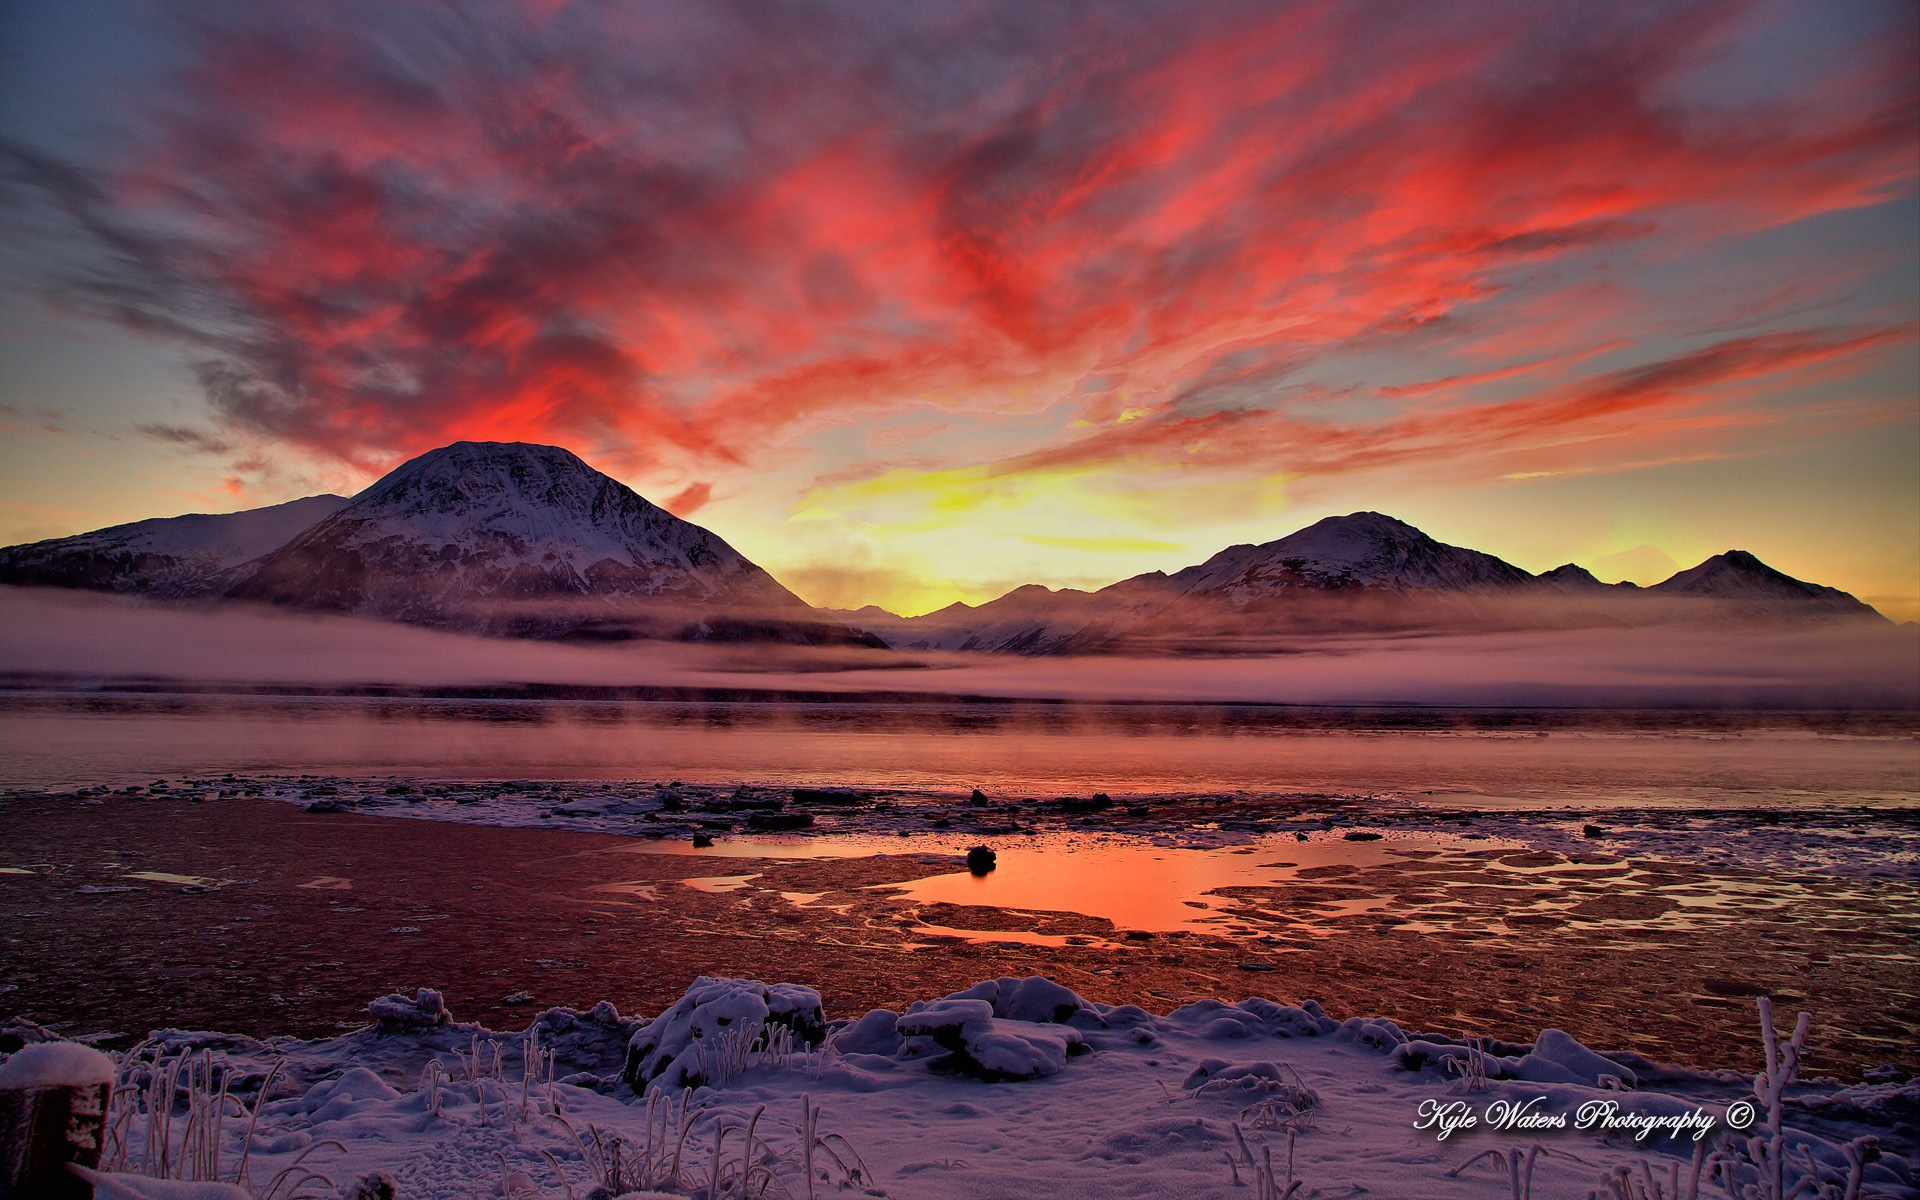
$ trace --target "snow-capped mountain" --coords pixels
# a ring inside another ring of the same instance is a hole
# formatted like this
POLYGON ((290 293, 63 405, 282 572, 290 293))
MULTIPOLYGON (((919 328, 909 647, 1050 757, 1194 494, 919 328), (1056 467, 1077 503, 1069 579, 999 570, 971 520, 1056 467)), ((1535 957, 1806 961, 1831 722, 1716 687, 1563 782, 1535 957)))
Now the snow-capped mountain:
POLYGON ((363 614, 448 628, 543 637, 745 639, 1028 654, 1111 652, 1233 653, 1273 650, 1276 638, 1395 631, 1573 627, 1723 620, 1886 619, 1845 592, 1793 579, 1744 551, 1728 551, 1651 588, 1603 583, 1572 562, 1536 576, 1489 554, 1440 542, 1405 522, 1371 511, 1330 518, 1263 545, 1236 545, 1175 573, 1149 572, 1091 592, 1026 585, 979 606, 961 604, 909 619, 873 607, 849 612, 812 609, 712 532, 673 516, 560 447, 462 441, 410 460, 354 498, 319 496, 243 513, 158 519, 0 550, 0 583, 61 586, 179 598, 214 596, 363 614))
POLYGON ((1222 551, 1205 562, 1168 577, 1186 596, 1205 594, 1228 602, 1266 599, 1281 589, 1368 589, 1397 592, 1502 590, 1522 586, 1532 578, 1528 573, 1493 556, 1441 543, 1402 521, 1374 512, 1361 512, 1342 517, 1329 517, 1286 537, 1260 545, 1238 545, 1222 551))
POLYGON ((232 569, 272 551, 302 531, 350 503, 346 497, 319 494, 267 507, 227 514, 196 514, 145 520, 0 550, 0 583, 77 588, 171 598, 217 595, 230 585, 232 569))
POLYGON ((1729 550, 1650 588, 1650 592, 1666 596, 1713 600, 1722 608, 1742 616, 1766 618, 1791 617, 1876 617, 1876 611, 1844 591, 1799 580, 1770 567, 1748 551, 1729 550))
POLYGON ((713 533, 674 516, 562 448, 520 443, 458 442, 408 461, 355 497, 350 503, 250 566, 227 592, 228 597, 366 614, 443 627, 538 636, 603 636, 766 637, 799 642, 853 640, 713 533))

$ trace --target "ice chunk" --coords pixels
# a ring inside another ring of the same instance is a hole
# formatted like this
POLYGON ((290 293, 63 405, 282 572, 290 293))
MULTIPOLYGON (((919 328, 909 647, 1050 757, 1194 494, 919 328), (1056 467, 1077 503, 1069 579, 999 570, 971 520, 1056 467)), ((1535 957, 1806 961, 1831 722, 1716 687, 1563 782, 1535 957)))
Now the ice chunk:
POLYGON ((412 1001, 399 993, 393 993, 370 1002, 367 1007, 380 1033, 410 1033, 452 1023, 453 1019, 445 1004, 442 992, 421 987, 412 1001))

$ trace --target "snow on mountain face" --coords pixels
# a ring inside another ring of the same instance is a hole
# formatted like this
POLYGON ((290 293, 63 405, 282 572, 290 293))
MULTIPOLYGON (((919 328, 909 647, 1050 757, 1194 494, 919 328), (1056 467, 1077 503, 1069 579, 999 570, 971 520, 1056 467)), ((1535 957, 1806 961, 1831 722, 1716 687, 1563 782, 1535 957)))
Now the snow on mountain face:
POLYGON ((1657 594, 1717 601, 1739 615, 1763 617, 1798 616, 1855 616, 1880 618, 1877 612, 1845 591, 1802 581, 1772 568, 1747 551, 1728 550, 1647 590, 1657 594))
POLYGON ((1517 587, 1532 578, 1528 573, 1490 555, 1441 543, 1411 526, 1378 513, 1365 512, 1322 520, 1290 536, 1259 546, 1234 546, 1169 578, 1187 595, 1209 594, 1228 600, 1261 598, 1283 588, 1343 589, 1364 588, 1401 592, 1436 590, 1485 590, 1517 587))
POLYGON ((0 583, 67 587, 177 598, 218 593, 230 583, 225 572, 273 551, 304 530, 350 503, 346 497, 317 495, 262 508, 227 514, 192 514, 169 518, 155 518, 0 550, 0 583))
POLYGON ((339 510, 255 565, 228 593, 232 597, 373 614, 430 625, 552 635, 607 628, 635 608, 729 609, 734 617, 811 618, 810 608, 714 534, 666 512, 562 448, 526 444, 460 442, 406 462, 339 510))

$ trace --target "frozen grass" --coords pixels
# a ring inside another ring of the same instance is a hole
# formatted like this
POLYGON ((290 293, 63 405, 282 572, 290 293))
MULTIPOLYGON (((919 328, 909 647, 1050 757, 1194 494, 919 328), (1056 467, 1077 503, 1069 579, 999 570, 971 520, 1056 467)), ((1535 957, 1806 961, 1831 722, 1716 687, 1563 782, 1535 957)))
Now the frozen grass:
POLYGON ((1481 1037, 1471 1037, 1466 1040, 1467 1054, 1461 1057, 1450 1057, 1444 1060, 1445 1069, 1459 1077, 1448 1091, 1458 1090, 1470 1094, 1484 1093, 1488 1087, 1487 1057, 1481 1037))
POLYGON ((1467 1170, 1484 1161, 1491 1161, 1507 1177, 1511 1200, 1531 1200, 1535 1169, 1539 1158, 1552 1156, 1543 1146, 1536 1142, 1527 1148, 1524 1153, 1518 1147, 1506 1150, 1488 1149, 1446 1172, 1447 1178, 1458 1178, 1467 1170))
POLYGON ((1789 1137, 1784 1125, 1786 1091, 1797 1079, 1812 1021, 1812 1012, 1802 1010, 1784 1043, 1775 1023, 1771 998, 1762 996, 1756 1000, 1764 1053, 1763 1067, 1754 1077, 1752 1092, 1763 1119, 1753 1135, 1719 1134, 1698 1140, 1684 1176, 1677 1162, 1658 1173, 1645 1158, 1632 1167, 1619 1164, 1606 1175, 1600 1190, 1589 1193, 1590 1200, 1704 1200, 1702 1184, 1714 1184, 1730 1200, 1861 1200, 1866 1168, 1880 1157, 1877 1137, 1857 1137, 1839 1147, 1846 1164, 1844 1175, 1820 1163, 1806 1142, 1789 1137))
POLYGON ((216 1059, 211 1050, 187 1051, 168 1059, 149 1041, 121 1056, 119 1076, 110 1101, 101 1164, 103 1170, 171 1181, 235 1184, 251 1192, 260 1200, 302 1200, 332 1192, 336 1185, 330 1177, 305 1165, 308 1156, 327 1147, 345 1152, 344 1144, 330 1139, 311 1144, 261 1186, 252 1177, 250 1160, 262 1113, 282 1067, 275 1061, 260 1081, 251 1107, 232 1093, 237 1069, 216 1059), (227 1152, 229 1131, 238 1131, 238 1155, 229 1167, 227 1152))

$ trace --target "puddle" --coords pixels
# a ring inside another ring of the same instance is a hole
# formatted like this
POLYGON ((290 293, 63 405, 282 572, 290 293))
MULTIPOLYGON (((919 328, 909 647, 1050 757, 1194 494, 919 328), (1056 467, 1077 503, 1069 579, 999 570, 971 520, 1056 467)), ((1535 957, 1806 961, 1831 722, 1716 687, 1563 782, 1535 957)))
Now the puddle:
POLYGON ((1008 946, 1061 948, 1071 946, 1099 949, 1117 949, 1120 945, 1112 940, 1081 935, 1056 935, 1025 931, 986 931, 931 924, 915 924, 902 931, 916 937, 943 939, 955 939, 967 942, 1008 946))
MULTIPOLYGON (((1227 850, 1189 850, 1140 845, 1035 846, 998 849, 997 869, 981 877, 962 871, 888 885, 912 902, 1073 914, 1108 919, 1117 929, 1149 932, 1218 931, 1219 924, 1244 917, 1246 901, 1217 893, 1221 888, 1315 885, 1313 892, 1303 894, 1296 916, 1317 925, 1329 919, 1378 911, 1389 902, 1376 895, 1329 897, 1321 889, 1342 879, 1303 873, 1331 867, 1368 868, 1394 864, 1411 851, 1445 850, 1445 843, 1418 840, 1367 842, 1262 838, 1252 846, 1227 850)), ((953 931, 972 940, 1005 940, 1005 935, 953 931)))
POLYGON ((722 894, 741 890, 757 877, 753 875, 734 875, 685 878, 679 882, 703 892, 722 894))
MULTIPOLYGON (((650 839, 625 851, 629 853, 726 858, 809 859, 928 853, 924 837, 913 839, 911 849, 908 838, 823 834, 800 838, 719 836, 711 846, 696 848, 688 841, 668 838, 650 839)), ((965 854, 964 846, 952 853, 965 854)))
POLYGON ((137 871, 124 873, 123 878, 203 888, 218 888, 234 882, 233 880, 210 878, 156 871, 137 871))

